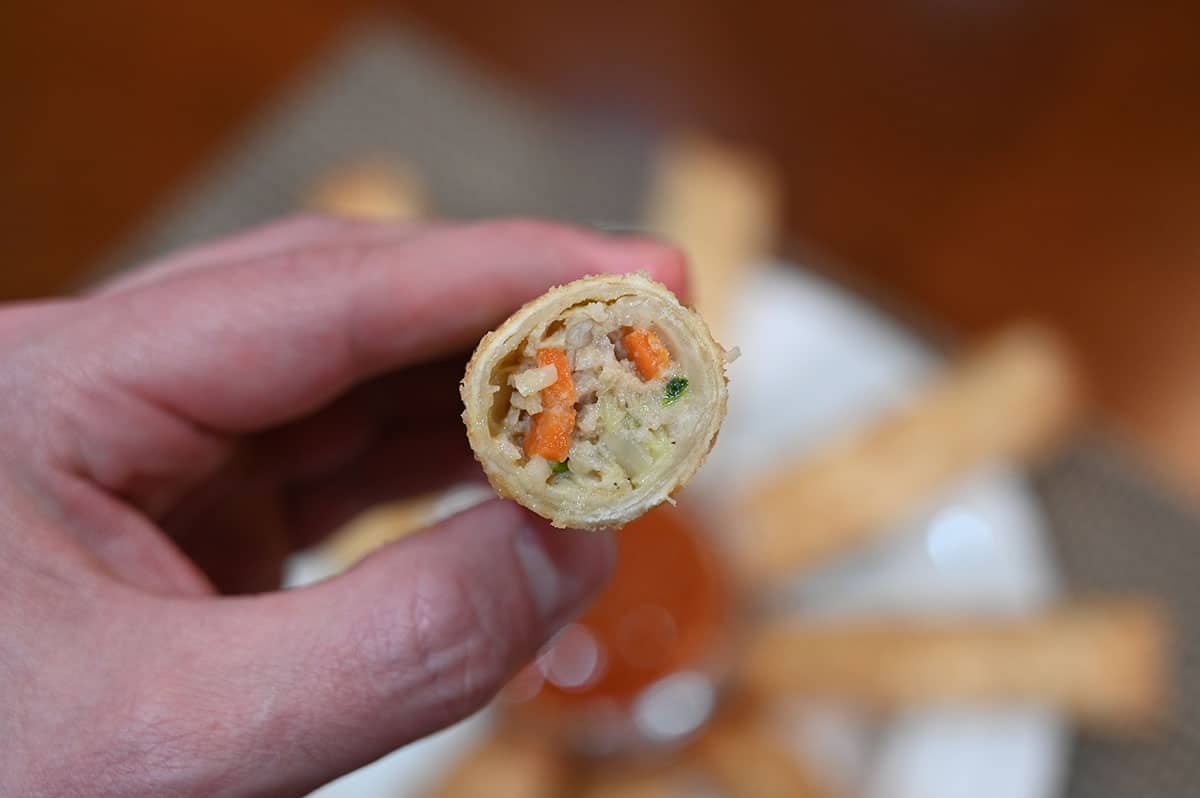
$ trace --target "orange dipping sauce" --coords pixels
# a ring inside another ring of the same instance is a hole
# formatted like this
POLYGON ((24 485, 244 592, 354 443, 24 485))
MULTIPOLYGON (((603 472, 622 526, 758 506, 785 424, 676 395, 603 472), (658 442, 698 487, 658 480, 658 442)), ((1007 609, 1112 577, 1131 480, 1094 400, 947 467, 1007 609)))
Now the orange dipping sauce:
POLYGON ((724 642, 729 625, 730 591, 709 542, 681 510, 664 504, 618 532, 619 554, 612 581, 590 610, 576 623, 567 627, 542 656, 511 683, 501 698, 532 714, 560 715, 600 705, 627 705, 648 687, 677 672, 708 669, 724 642))

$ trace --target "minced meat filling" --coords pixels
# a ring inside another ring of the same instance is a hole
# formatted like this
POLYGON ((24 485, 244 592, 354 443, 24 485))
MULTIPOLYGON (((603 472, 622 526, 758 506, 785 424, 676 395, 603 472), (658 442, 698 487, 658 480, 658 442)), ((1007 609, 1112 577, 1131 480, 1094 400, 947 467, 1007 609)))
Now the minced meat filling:
POLYGON ((518 361, 498 375, 499 383, 512 389, 497 440, 501 451, 537 479, 564 490, 581 480, 592 486, 620 491, 634 489, 668 459, 688 416, 687 379, 672 356, 654 377, 646 379, 628 350, 624 338, 631 330, 655 331, 653 308, 642 298, 623 297, 611 302, 590 302, 570 308, 557 319, 534 330, 525 341, 518 361), (549 460, 537 454, 527 454, 532 417, 553 410, 542 405, 558 378, 554 365, 539 365, 538 351, 545 349, 565 350, 575 394, 573 430, 566 461, 549 460))

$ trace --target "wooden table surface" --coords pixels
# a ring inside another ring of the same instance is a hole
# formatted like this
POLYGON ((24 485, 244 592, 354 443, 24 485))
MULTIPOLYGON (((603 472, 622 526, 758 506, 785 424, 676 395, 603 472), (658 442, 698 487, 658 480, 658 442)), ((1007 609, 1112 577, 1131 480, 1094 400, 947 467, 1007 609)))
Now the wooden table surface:
POLYGON ((369 12, 422 24, 488 69, 564 108, 627 114, 658 123, 700 126, 762 150, 778 163, 784 182, 788 235, 852 267, 860 279, 952 328, 973 335, 1017 316, 1038 315, 1060 326, 1078 347, 1106 414, 1153 466, 1195 495, 1200 495, 1200 270, 1200 8, 1198 4, 909 0, 835 3, 642 2, 634 13, 611 4, 515 0, 489 13, 467 0, 396 2, 293 0, 188 3, 9 0, 0 5, 0 173, 7 179, 0 205, 5 254, 0 299, 61 291, 211 157, 260 107, 319 57, 348 21, 369 12))

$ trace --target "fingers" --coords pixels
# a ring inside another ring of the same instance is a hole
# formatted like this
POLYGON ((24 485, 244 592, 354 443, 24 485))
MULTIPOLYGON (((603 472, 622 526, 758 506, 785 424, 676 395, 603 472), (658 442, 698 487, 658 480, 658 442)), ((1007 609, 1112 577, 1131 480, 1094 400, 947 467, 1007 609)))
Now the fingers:
POLYGON ((232 460, 198 490, 189 493, 158 519, 164 529, 222 593, 260 592, 278 587, 284 559, 293 550, 313 545, 372 505, 482 477, 464 438, 456 388, 465 357, 408 369, 365 383, 314 415, 251 439, 241 449, 242 456, 232 460), (398 402, 399 396, 412 396, 412 401, 398 402))
POLYGON ((318 245, 332 238, 365 245, 384 240, 398 240, 410 234, 414 228, 395 224, 383 225, 379 224, 365 225, 349 219, 330 215, 307 214, 259 226, 223 239, 182 250, 129 272, 120 274, 94 287, 93 295, 112 294, 142 288, 201 269, 218 268, 231 263, 256 261, 318 245))
POLYGON ((359 385, 316 413, 252 438, 249 446, 253 449, 256 468, 274 475, 286 482, 310 482, 338 471, 381 438, 399 432, 427 433, 432 430, 449 432, 465 447, 458 387, 467 359, 465 355, 384 375, 359 385))
POLYGON ((285 563, 293 548, 284 508, 277 489, 251 482, 234 482, 213 491, 201 505, 188 500, 166 520, 164 527, 192 564, 202 572, 216 591, 228 595, 258 593, 279 589, 282 583, 285 563))
POLYGON ((300 250, 217 268, 196 269, 141 290, 120 292, 101 300, 96 321, 79 329, 70 343, 94 349, 91 370, 206 428, 237 434, 282 423, 315 409, 360 380, 403 365, 429 360, 467 344, 522 303, 550 287, 589 273, 643 269, 679 287, 683 267, 677 251, 655 243, 605 237, 562 226, 532 222, 503 222, 425 230, 413 235, 366 244, 335 233, 300 250))
MULTIPOLYGON (((279 587, 284 558, 295 550, 313 545, 367 509, 384 502, 441 489, 449 485, 483 479, 482 472, 463 439, 461 421, 454 424, 416 431, 403 430, 376 434, 353 455, 331 461, 325 455, 324 470, 312 474, 313 458, 302 464, 308 475, 279 485, 256 477, 239 461, 187 497, 161 519, 161 526, 222 593, 258 592, 279 587)), ((343 454, 342 443, 333 448, 343 454)))
POLYGON ((66 314, 71 312, 74 302, 70 300, 43 300, 30 302, 0 304, 0 347, 6 347, 25 338, 49 325, 55 324, 66 314))
POLYGON ((484 479, 483 472, 464 440, 460 424, 452 428, 390 437, 376 443, 337 471, 319 479, 293 484, 285 490, 289 537, 294 547, 301 548, 315 543, 368 508, 393 500, 437 490, 446 486, 484 479))
POLYGON ((134 711, 143 719, 134 729, 153 726, 156 737, 184 747, 189 756, 176 759, 171 777, 197 779, 207 772, 215 782, 192 784, 198 794, 218 794, 218 785, 236 783, 243 794, 299 794, 478 709, 567 620, 576 615, 605 578, 612 562, 611 541, 601 535, 555 531, 509 503, 491 501, 452 518, 432 530, 384 548, 341 577, 305 589, 245 599, 181 603, 170 606, 164 621, 174 631, 151 656, 145 692, 134 711))
MULTIPOLYGON (((314 412, 361 381, 401 367, 432 360, 474 344, 484 330, 551 285, 591 273, 643 269, 681 291, 684 267, 679 251, 648 241, 614 238, 549 223, 511 221, 400 231, 393 227, 346 222, 270 233, 269 242, 232 245, 210 264, 197 252, 176 267, 173 276, 87 299, 14 367, 34 409, 21 445, 35 446, 54 470, 80 476, 156 515, 228 460, 234 436, 284 425, 314 412), (252 244, 263 247, 258 259, 218 263, 252 244), (292 235, 304 245, 289 249, 292 235)), ((416 392, 395 396, 397 406, 416 402, 416 392)))

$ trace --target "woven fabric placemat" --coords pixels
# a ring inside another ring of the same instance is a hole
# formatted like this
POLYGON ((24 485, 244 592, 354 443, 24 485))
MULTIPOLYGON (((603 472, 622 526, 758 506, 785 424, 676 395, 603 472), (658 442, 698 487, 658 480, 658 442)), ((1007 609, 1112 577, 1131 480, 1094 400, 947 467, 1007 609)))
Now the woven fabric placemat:
POLYGON ((406 29, 368 26, 349 32, 340 46, 235 140, 127 243, 99 266, 97 276, 136 264, 189 243, 206 240, 297 211, 316 181, 336 169, 367 158, 418 164, 420 181, 437 213, 457 219, 530 215, 618 230, 637 225, 653 150, 652 132, 631 127, 628 120, 587 115, 585 108, 567 118, 548 111, 454 58, 427 37, 406 29))
MULTIPOLYGON (((101 274, 139 263, 184 245, 225 234, 294 211, 319 176, 368 155, 417 163, 432 206, 447 215, 460 218, 529 214, 620 230, 637 226, 653 151, 654 136, 630 126, 629 120, 554 114, 451 57, 427 36, 410 30, 373 26, 350 32, 340 47, 252 126, 123 248, 98 267, 101 274)), ((1038 474, 1037 483, 1050 519, 1061 564, 1073 592, 1149 591, 1166 599, 1184 636, 1178 647, 1177 702, 1169 733, 1144 743, 1080 738, 1075 745, 1067 795, 1071 798, 1174 797, 1196 795, 1200 778, 1200 649, 1185 622, 1200 613, 1200 520, 1164 494, 1111 443, 1096 439, 1082 442, 1038 474)))
POLYGON ((1059 560, 1071 591, 1080 594, 1134 592, 1156 595, 1165 602, 1177 628, 1173 707, 1163 734, 1141 741, 1118 741, 1081 737, 1075 745, 1067 794, 1072 798, 1179 798, 1200 794, 1200 643, 1190 622, 1200 613, 1200 518, 1157 485, 1112 442, 1097 437, 1080 442, 1036 476, 1036 485, 1043 499, 1059 560))

